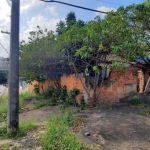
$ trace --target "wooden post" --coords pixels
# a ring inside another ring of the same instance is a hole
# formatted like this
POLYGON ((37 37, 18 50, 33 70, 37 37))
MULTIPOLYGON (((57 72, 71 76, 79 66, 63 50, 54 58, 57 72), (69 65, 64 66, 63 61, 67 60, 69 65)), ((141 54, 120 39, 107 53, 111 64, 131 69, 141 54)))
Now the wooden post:
POLYGON ((144 75, 142 70, 138 70, 138 91, 139 93, 143 93, 144 89, 144 75))

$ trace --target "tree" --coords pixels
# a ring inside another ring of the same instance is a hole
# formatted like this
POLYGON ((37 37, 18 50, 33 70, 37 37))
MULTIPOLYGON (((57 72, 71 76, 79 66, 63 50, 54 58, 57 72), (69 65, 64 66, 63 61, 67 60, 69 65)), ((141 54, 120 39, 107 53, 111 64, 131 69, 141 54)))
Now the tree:
POLYGON ((141 68, 147 68, 147 70, 150 70, 150 60, 148 56, 150 52, 150 43, 149 38, 150 40, 150 33, 149 35, 150 29, 150 17, 149 19, 150 11, 150 7, 148 7, 148 1, 147 1, 142 4, 139 4, 135 5, 135 4, 125 7, 127 8, 121 7, 114 13, 116 14, 112 13, 108 14, 104 20, 104 26, 103 28, 105 32, 105 36, 107 36, 110 43, 111 53, 120 56, 120 60, 116 63, 114 64, 118 66, 118 63, 122 64, 123 61, 126 62, 138 61, 140 58, 142 63, 138 62, 140 64, 141 68))
POLYGON ((85 25, 82 25, 77 22, 67 31, 61 35, 57 37, 56 45, 57 49, 61 49, 65 54, 67 56, 69 65, 74 69, 80 80, 88 97, 93 103, 97 102, 99 94, 96 90, 101 80, 100 75, 102 69, 107 66, 102 65, 102 63, 104 64, 108 63, 106 61, 106 55, 107 57, 109 51, 109 47, 107 47, 107 44, 102 45, 102 40, 106 42, 102 35, 103 34, 103 30, 102 26, 103 22, 100 18, 96 18, 95 20, 87 22, 85 25), (85 74, 86 78, 87 84, 91 85, 92 88, 94 93, 92 97, 91 98, 90 92, 88 88, 88 86, 84 85, 82 79, 79 75, 80 73, 85 74))
POLYGON ((58 35, 63 34, 61 33, 65 32, 66 28, 66 25, 64 21, 60 20, 60 21, 61 22, 57 23, 56 27, 57 25, 56 31, 58 35))
POLYGON ((49 55, 52 54, 52 46, 55 39, 55 37, 52 31, 50 31, 48 32, 46 28, 45 31, 41 30, 39 26, 36 27, 38 27, 38 31, 34 31, 30 32, 29 42, 27 43, 24 42, 26 41, 22 41, 20 44, 20 76, 25 78, 26 80, 31 81, 35 80, 40 81, 45 80, 45 76, 43 75, 44 69, 45 68, 50 57, 52 58, 53 57, 49 55))
MULTIPOLYGON (((42 83, 46 81, 45 80, 49 79, 53 79, 52 80, 58 91, 60 88, 60 76, 64 73, 68 71, 67 68, 69 69, 65 62, 65 58, 61 51, 57 50, 54 51, 53 47, 55 40, 55 36, 52 31, 47 31, 45 28, 45 31, 41 30, 39 26, 36 27, 38 27, 38 31, 34 31, 30 32, 29 42, 27 43, 24 41, 23 40, 20 44, 20 76, 24 78, 28 82, 35 80, 42 83)), ((41 84, 41 88, 43 89, 43 84, 41 84)))
POLYGON ((74 12, 69 12, 67 15, 65 21, 66 19, 66 24, 68 29, 73 25, 75 24, 76 20, 76 16, 74 12))

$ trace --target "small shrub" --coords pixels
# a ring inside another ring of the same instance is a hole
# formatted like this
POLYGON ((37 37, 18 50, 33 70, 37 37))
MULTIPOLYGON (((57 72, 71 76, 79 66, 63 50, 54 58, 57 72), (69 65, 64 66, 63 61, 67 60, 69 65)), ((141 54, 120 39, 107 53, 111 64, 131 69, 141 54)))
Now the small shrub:
POLYGON ((61 89, 61 91, 59 97, 59 98, 61 102, 66 100, 66 99, 68 96, 67 91, 67 87, 65 86, 64 85, 61 89))
POLYGON ((80 100, 80 106, 81 110, 84 110, 85 106, 85 102, 83 98, 80 100))
POLYGON ((143 103, 142 102, 140 99, 136 98, 135 98, 131 100, 130 103, 132 106, 137 106, 143 103))
POLYGON ((40 85, 36 84, 35 83, 34 87, 33 91, 34 89, 35 94, 39 94, 39 86, 40 85))
POLYGON ((76 96, 81 92, 77 89, 75 87, 73 90, 69 91, 68 95, 64 101, 62 102, 67 106, 78 106, 77 102, 76 104, 76 98, 75 100, 76 96))
POLYGON ((141 114, 145 115, 150 116, 150 106, 149 108, 145 108, 145 109, 140 111, 140 115, 141 114))

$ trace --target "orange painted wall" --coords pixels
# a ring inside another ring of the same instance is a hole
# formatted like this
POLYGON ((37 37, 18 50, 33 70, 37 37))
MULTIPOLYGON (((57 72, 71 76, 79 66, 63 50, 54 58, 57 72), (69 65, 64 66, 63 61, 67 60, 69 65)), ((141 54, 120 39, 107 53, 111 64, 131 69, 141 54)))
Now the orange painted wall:
MULTIPOLYGON (((66 85, 67 86, 67 90, 69 91, 73 89, 74 88, 75 88, 79 89, 82 94, 84 92, 84 88, 79 78, 74 74, 69 74, 71 75, 61 77, 61 86, 65 86, 66 85)), ((85 79, 83 74, 80 74, 80 76, 82 80, 82 81, 85 85, 85 79)))
POLYGON ((29 91, 32 92, 34 91, 34 85, 38 84, 39 85, 39 90, 41 94, 41 92, 45 90, 48 89, 49 86, 53 86, 53 82, 51 80, 46 80, 44 83, 38 82, 36 81, 31 82, 31 84, 29 85, 29 91), (42 89, 42 86, 43 86, 43 89, 42 89), (42 85, 43 84, 43 85, 42 85))

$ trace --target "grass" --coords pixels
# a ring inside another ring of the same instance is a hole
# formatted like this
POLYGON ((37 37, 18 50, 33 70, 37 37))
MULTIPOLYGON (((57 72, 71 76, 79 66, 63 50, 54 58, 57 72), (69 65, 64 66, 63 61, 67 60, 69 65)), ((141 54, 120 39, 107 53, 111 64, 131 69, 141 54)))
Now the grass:
POLYGON ((11 150, 21 150, 21 149, 15 146, 11 147, 13 146, 9 143, 2 145, 0 150, 10 150, 10 146, 11 148, 11 150))
MULTIPOLYGON (((4 95, 0 97, 0 122, 6 121, 8 106, 8 95, 4 95)), ((28 100, 30 100, 34 97, 34 93, 28 92, 22 92, 24 93, 20 93, 19 96, 19 108, 21 109, 23 107, 23 103, 28 100)))
POLYGON ((29 132, 29 131, 34 129, 38 127, 37 125, 31 122, 26 122, 22 124, 20 124, 20 128, 18 132, 15 134, 7 134, 7 126, 4 126, 0 127, 0 139, 4 139, 15 138, 22 136, 27 132, 29 132))
POLYGON ((88 148, 84 147, 79 140, 76 139, 73 133, 69 128, 76 126, 77 123, 76 120, 75 121, 70 113, 64 113, 66 114, 61 114, 52 118, 48 123, 46 129, 46 131, 41 140, 42 145, 43 149, 44 150, 88 150, 88 148))
POLYGON ((31 92, 25 91, 27 92, 23 92, 19 94, 19 108, 22 109, 23 109, 23 105, 25 101, 29 101, 33 99, 35 96, 36 95, 32 92, 31 92))
POLYGON ((35 101, 34 106, 35 108, 39 108, 44 106, 48 106, 51 105, 50 101, 49 100, 46 100, 42 101, 35 101))
POLYGON ((150 116, 150 107, 148 107, 144 109, 139 112, 140 114, 150 116))
POLYGON ((8 96, 6 95, 4 95, 0 97, 0 122, 5 121, 7 116, 7 111, 8 107, 7 109, 8 105, 8 96))

